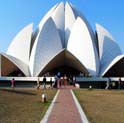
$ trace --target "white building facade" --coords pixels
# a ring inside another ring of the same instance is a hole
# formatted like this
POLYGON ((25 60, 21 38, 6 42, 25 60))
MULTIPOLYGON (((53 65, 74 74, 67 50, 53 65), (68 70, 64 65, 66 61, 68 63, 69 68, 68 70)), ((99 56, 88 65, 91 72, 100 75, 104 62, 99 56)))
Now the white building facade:
POLYGON ((118 45, 115 41, 111 35, 105 28, 98 24, 96 24, 96 33, 94 33, 90 25, 84 16, 68 2, 64 3, 62 2, 57 4, 50 10, 48 12, 41 21, 36 31, 33 31, 33 24, 28 24, 25 28, 21 30, 13 40, 8 49, 7 53, 0 53, 0 76, 29 76, 33 77, 42 76, 47 73, 50 75, 56 74, 58 71, 62 71, 64 75, 65 73, 71 74, 78 74, 82 73, 83 75, 96 76, 110 76, 115 77, 124 76, 124 56, 121 51, 118 45))

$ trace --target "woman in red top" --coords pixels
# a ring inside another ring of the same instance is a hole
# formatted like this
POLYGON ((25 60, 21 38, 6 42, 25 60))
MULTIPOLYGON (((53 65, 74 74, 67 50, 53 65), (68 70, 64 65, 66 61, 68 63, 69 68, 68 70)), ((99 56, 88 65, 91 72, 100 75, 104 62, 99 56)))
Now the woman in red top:
POLYGON ((11 87, 14 88, 15 81, 14 78, 11 80, 11 87))

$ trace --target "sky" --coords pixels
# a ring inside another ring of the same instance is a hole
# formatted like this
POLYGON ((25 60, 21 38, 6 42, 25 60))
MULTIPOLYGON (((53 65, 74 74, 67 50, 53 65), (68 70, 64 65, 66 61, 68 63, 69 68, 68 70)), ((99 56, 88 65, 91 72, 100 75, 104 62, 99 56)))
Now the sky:
MULTIPOLYGON (((27 25, 31 23, 35 24, 34 25, 34 32, 42 18, 55 4, 65 0, 0 0, 0 52, 6 52, 11 42, 18 32, 22 29, 27 25)), ((124 54, 124 0, 67 0, 67 1, 72 3, 78 10, 82 12, 85 17, 86 17, 94 31, 95 33, 96 28, 95 26, 97 22, 98 23, 100 24, 108 30, 113 36, 116 42, 117 42, 121 49, 123 54, 124 54)))

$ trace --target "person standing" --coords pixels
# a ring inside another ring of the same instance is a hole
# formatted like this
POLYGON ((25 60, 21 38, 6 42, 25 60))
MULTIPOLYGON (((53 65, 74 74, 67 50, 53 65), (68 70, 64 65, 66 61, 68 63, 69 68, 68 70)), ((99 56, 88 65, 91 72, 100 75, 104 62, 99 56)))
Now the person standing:
POLYGON ((50 78, 50 89, 52 89, 53 88, 52 83, 52 78, 50 78))
POLYGON ((57 77, 58 79, 57 75, 55 75, 53 85, 52 86, 56 88, 57 88, 57 77))
POLYGON ((118 84, 118 89, 121 89, 121 77, 119 77, 118 84))
POLYGON ((40 86, 40 80, 38 76, 37 85, 37 90, 39 90, 40 86))
POLYGON ((66 88, 67 84, 67 77, 68 76, 64 75, 64 85, 66 88))
POLYGON ((57 89, 61 88, 60 87, 60 78, 57 78, 57 89))
POLYGON ((43 80, 43 88, 46 89, 46 77, 44 75, 43 80))
POLYGON ((76 81, 76 77, 74 75, 73 80, 73 84, 75 88, 76 81))
POLYGON ((15 85, 15 81, 14 77, 11 81, 11 86, 14 90, 15 85))
POLYGON ((60 87, 60 83, 61 73, 59 71, 57 74, 57 86, 58 90, 60 87))

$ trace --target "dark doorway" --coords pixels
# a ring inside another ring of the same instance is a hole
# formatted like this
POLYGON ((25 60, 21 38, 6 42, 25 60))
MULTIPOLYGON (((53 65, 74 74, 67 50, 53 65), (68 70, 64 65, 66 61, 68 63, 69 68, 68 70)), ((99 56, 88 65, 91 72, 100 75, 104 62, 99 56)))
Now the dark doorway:
POLYGON ((81 72, 71 67, 65 66, 62 66, 55 68, 49 71, 49 75, 54 76, 55 74, 56 76, 59 71, 62 77, 63 76, 65 75, 69 77, 72 76, 79 76, 81 72))

